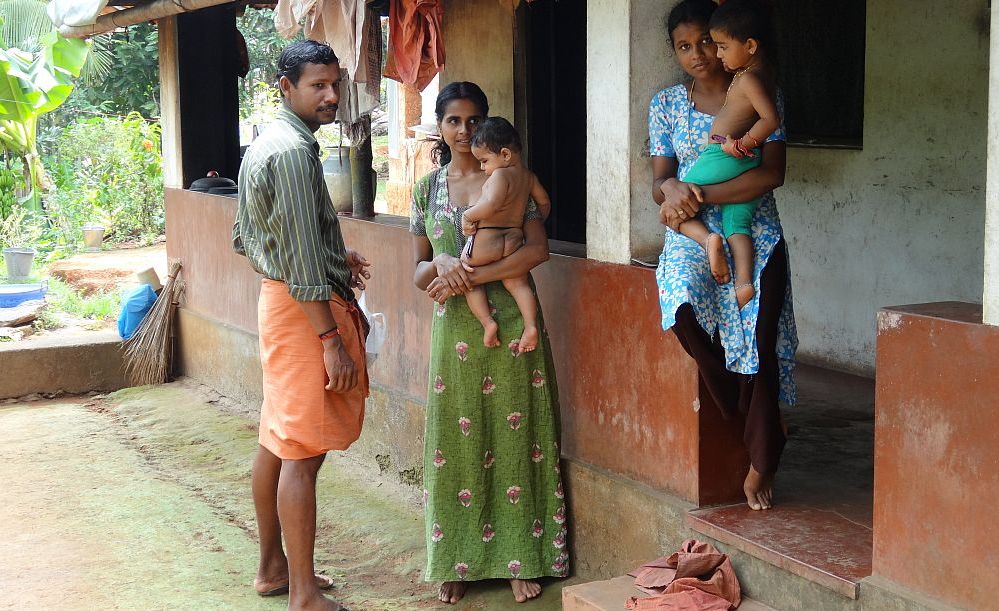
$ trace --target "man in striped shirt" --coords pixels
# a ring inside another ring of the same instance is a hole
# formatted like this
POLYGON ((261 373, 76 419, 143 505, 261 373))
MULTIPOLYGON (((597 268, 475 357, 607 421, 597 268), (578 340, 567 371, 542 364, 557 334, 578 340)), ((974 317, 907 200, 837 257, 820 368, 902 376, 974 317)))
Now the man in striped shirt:
POLYGON ((254 588, 263 596, 289 593, 289 609, 344 609, 319 591, 333 586, 331 579, 313 574, 316 523, 316 476, 328 450, 344 450, 360 436, 367 390, 364 343, 367 325, 356 306, 352 287, 363 288, 369 262, 344 246, 339 224, 325 185, 315 130, 335 120, 339 97, 339 62, 329 46, 308 39, 288 45, 279 61, 278 83, 284 101, 276 121, 248 148, 239 173, 239 205, 233 230, 234 249, 247 257, 254 269, 263 275, 258 310, 264 397, 261 413, 258 451, 253 470, 253 493, 262 551, 254 588), (282 531, 288 554, 282 549, 282 531))

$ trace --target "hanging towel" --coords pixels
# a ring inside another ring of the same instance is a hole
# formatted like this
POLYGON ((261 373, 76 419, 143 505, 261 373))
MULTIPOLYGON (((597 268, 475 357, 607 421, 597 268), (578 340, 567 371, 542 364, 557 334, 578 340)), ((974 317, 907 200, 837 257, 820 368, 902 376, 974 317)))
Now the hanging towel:
POLYGON ((443 14, 443 5, 441 0, 391 0, 389 23, 389 52, 385 69, 385 76, 414 87, 422 91, 444 67, 445 59, 445 52, 441 29, 443 14))

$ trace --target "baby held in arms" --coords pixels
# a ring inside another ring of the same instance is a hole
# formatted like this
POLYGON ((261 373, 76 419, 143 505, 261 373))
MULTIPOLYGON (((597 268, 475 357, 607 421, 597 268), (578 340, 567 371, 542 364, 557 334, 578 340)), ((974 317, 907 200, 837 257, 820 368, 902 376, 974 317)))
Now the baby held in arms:
MULTIPOLYGON (((462 261, 472 267, 490 264, 510 255, 524 245, 525 235, 523 229, 525 213, 531 199, 537 204, 543 217, 547 218, 550 211, 550 199, 535 174, 523 166, 521 142, 517 131, 507 120, 500 117, 489 117, 478 127, 471 141, 472 152, 488 177, 483 186, 481 197, 462 214, 462 232, 469 237, 461 256, 462 261)), ((503 285, 516 301, 524 322, 524 328, 519 343, 519 352, 533 351, 538 345, 537 302, 526 274, 502 280, 503 285)), ((484 327, 484 343, 486 347, 500 347, 498 324, 491 314, 485 287, 480 285, 465 295, 470 309, 484 327)))

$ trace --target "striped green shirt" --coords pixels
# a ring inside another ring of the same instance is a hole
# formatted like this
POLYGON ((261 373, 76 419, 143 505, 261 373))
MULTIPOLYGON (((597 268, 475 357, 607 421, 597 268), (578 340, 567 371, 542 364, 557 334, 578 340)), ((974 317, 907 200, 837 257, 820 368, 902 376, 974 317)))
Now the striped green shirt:
POLYGON ((324 301, 337 294, 349 301, 355 297, 349 287, 350 273, 339 223, 325 184, 319 153, 319 145, 312 132, 296 114, 282 107, 276 120, 247 150, 239 172, 239 202, 232 238, 235 251, 247 257, 254 269, 268 278, 286 282, 292 297, 299 301, 324 301))

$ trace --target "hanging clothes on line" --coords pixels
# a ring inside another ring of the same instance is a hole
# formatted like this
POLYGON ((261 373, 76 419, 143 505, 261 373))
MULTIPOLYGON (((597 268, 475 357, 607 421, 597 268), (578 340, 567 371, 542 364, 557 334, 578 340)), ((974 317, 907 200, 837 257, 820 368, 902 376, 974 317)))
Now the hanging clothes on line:
POLYGON ((385 69, 385 76, 414 87, 422 91, 444 67, 445 59, 445 51, 441 28, 444 8, 442 0, 391 0, 389 22, 389 51, 385 69))

